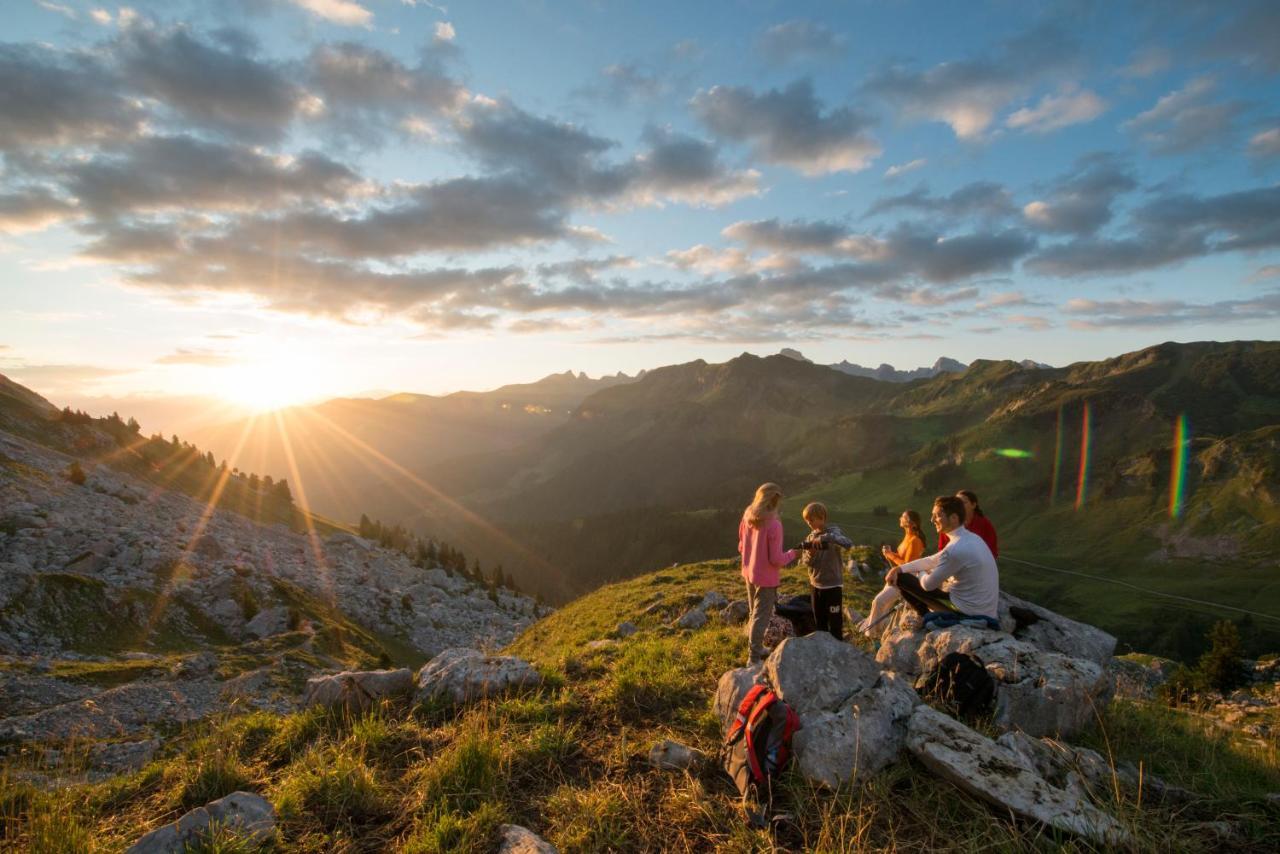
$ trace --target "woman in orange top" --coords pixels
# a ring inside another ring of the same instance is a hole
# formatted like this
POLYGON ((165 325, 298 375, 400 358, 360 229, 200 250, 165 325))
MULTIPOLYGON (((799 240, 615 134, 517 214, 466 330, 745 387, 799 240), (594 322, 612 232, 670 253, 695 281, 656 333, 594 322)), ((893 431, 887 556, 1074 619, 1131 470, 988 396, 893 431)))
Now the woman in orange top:
MULTIPOLYGON (((904 532, 904 538, 896 549, 892 549, 886 544, 882 546, 882 555, 892 568, 915 560, 923 556, 926 547, 919 514, 913 510, 904 510, 900 517, 899 523, 904 532)), ((885 588, 874 598, 869 615, 856 627, 867 636, 872 636, 874 627, 889 613, 893 605, 902 597, 894 584, 886 584, 885 588)))
POLYGON ((899 566, 905 563, 913 561, 923 556, 926 547, 919 514, 913 510, 904 510, 899 519, 900 526, 904 531, 904 536, 896 550, 890 548, 887 544, 882 546, 882 556, 893 566, 899 566))

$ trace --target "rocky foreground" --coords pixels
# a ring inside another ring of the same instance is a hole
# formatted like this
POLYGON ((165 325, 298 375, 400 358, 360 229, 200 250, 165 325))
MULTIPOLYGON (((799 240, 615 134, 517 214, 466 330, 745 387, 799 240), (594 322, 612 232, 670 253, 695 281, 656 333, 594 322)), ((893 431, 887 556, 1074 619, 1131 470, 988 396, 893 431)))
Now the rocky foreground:
POLYGON ((75 484, 64 475, 73 458, 13 435, 0 432, 0 697, 0 742, 54 742, 76 737, 113 740, 89 748, 88 766, 104 774, 144 763, 156 749, 155 729, 180 726, 237 704, 285 711, 297 703, 300 685, 312 674, 391 657, 424 661, 450 648, 492 648, 506 644, 545 611, 528 598, 503 589, 492 592, 440 568, 422 569, 403 555, 340 530, 302 535, 279 524, 266 526, 99 465, 85 465, 85 483, 75 484))

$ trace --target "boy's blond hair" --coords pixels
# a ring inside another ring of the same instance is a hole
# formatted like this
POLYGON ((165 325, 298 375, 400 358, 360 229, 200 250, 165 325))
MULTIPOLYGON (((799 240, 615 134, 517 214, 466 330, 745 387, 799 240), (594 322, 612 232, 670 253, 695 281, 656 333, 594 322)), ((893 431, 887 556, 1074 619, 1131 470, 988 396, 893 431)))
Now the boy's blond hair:
POLYGON ((812 502, 805 506, 802 511, 802 517, 806 520, 813 518, 824 520, 828 520, 828 510, 824 504, 817 502, 812 502))

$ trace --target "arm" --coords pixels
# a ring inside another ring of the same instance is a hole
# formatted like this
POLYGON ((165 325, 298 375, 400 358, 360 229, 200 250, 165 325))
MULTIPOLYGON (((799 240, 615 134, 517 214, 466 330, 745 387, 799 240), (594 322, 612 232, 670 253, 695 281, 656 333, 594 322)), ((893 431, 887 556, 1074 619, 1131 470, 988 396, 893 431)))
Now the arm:
MULTIPOLYGON (((925 574, 920 577, 921 586, 926 590, 931 591, 938 589, 949 578, 955 575, 962 567, 961 562, 962 558, 958 558, 956 550, 948 549, 933 556, 935 565, 925 574)), ((929 557, 916 562, 923 564, 929 557)))
POLYGON ((745 518, 740 521, 738 532, 738 552, 740 555, 744 554, 745 548, 746 521, 745 518))
POLYGON ((833 525, 829 525, 827 529, 819 538, 823 543, 834 543, 843 548, 852 548, 853 544, 851 540, 844 534, 838 526, 833 525))
POLYGON ((795 560, 796 555, 794 550, 783 550, 782 546, 783 532, 781 522, 775 519, 768 526, 766 533, 767 550, 770 565, 777 567, 783 567, 795 560))

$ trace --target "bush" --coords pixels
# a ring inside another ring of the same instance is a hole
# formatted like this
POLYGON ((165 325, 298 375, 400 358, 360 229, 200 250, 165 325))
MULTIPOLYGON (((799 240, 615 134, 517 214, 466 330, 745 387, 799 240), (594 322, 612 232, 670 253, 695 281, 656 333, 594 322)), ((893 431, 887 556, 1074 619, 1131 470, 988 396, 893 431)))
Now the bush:
POLYGON ((1200 658, 1197 669, 1200 677, 1206 685, 1225 694, 1245 684, 1245 675, 1241 659, 1241 641, 1237 626, 1232 621, 1225 620, 1215 623, 1208 635, 1210 649, 1200 658))
POLYGON ((86 475, 78 461, 74 461, 67 467, 66 476, 69 481, 76 485, 84 485, 86 481, 86 475))

